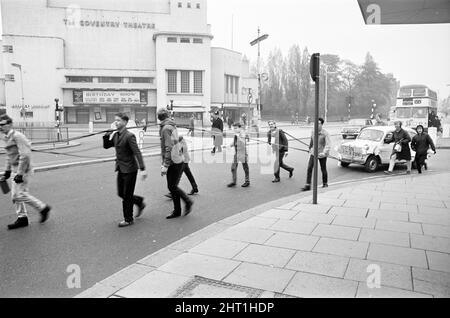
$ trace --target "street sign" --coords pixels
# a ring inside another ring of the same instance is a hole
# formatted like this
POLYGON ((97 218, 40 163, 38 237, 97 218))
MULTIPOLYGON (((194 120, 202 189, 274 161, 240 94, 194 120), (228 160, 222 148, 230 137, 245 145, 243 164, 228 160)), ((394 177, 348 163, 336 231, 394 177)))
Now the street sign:
POLYGON ((257 44, 262 41, 263 41, 268 38, 268 34, 265 34, 261 36, 250 43, 251 46, 253 46, 257 44))

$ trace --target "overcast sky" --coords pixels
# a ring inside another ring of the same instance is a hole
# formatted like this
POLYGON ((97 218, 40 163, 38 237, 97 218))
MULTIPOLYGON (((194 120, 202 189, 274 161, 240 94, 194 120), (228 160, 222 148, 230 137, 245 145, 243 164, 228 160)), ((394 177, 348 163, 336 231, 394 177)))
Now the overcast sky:
POLYGON ((402 85, 411 84, 425 84, 438 91, 440 99, 450 95, 450 56, 450 24, 418 25, 365 25, 357 0, 208 0, 208 20, 212 27, 212 32, 214 36, 213 45, 231 48, 232 28, 232 18, 234 14, 234 35, 233 48, 247 55, 253 62, 257 58, 257 49, 248 44, 257 37, 257 26, 261 26, 261 32, 269 34, 269 38, 262 43, 262 54, 265 59, 273 48, 279 47, 286 55, 291 44, 299 44, 303 50, 306 45, 311 53, 334 54, 359 64, 363 63, 367 52, 371 53, 381 69, 385 73, 393 73, 402 85))

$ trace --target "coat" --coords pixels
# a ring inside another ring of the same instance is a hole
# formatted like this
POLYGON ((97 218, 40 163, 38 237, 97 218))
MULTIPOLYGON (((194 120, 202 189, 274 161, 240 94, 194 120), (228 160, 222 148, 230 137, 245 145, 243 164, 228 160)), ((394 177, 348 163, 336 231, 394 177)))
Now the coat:
POLYGON ((32 171, 31 160, 31 144, 27 138, 23 134, 19 132, 11 129, 5 137, 4 142, 5 140, 6 162, 6 166, 5 171, 11 171, 12 167, 17 168, 17 174, 22 175, 26 174, 32 171))
POLYGON ((405 160, 410 161, 411 159, 411 153, 409 145, 410 141, 411 143, 411 138, 409 134, 409 133, 402 129, 399 130, 401 131, 394 131, 391 140, 387 143, 393 143, 391 142, 400 143, 401 145, 401 152, 397 152, 397 160, 405 160))
POLYGON ((248 160, 247 142, 249 139, 248 135, 245 133, 241 133, 240 135, 236 134, 233 139, 233 142, 230 146, 235 148, 235 161, 240 162, 247 162, 248 160))
POLYGON ((179 164, 183 162, 183 157, 177 129, 175 122, 169 118, 161 122, 160 127, 161 149, 162 165, 168 168, 169 167, 175 164, 179 164))
POLYGON ((115 170, 124 173, 131 173, 135 172, 139 169, 141 170, 145 170, 145 166, 141 152, 137 144, 135 135, 126 129, 124 129, 120 135, 117 131, 110 140, 111 133, 107 133, 107 134, 103 136, 103 146, 106 150, 115 146, 116 154, 116 166, 115 170))
POLYGON ((423 133, 415 135, 412 140, 411 145, 412 150, 416 151, 416 156, 422 156, 427 154, 429 148, 431 147, 432 150, 435 151, 435 146, 432 139, 431 138, 427 133, 423 132, 423 133))
POLYGON ((274 152, 288 152, 288 140, 286 136, 284 131, 280 129, 278 129, 274 132, 273 132, 269 130, 267 136, 268 134, 268 144, 271 145, 274 152), (274 144, 272 144, 272 138, 274 138, 274 144))

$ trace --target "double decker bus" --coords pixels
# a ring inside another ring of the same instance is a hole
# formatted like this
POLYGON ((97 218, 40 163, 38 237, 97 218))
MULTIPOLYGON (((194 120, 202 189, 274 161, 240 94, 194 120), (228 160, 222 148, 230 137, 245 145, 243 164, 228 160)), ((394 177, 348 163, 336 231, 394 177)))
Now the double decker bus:
POLYGON ((400 87, 397 97, 397 102, 395 108, 394 119, 402 121, 405 127, 415 128, 418 125, 422 125, 427 131, 429 127, 436 127, 439 131, 440 127, 440 123, 437 116, 437 93, 424 85, 410 85, 400 87))

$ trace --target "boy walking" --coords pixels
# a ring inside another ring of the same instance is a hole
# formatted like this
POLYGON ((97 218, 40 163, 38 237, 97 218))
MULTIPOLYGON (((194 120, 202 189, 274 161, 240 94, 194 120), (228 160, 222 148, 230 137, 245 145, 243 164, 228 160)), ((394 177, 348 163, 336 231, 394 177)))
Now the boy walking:
POLYGON ((237 182, 237 171, 238 163, 241 162, 245 173, 245 182, 241 187, 250 187, 249 172, 248 160, 247 145, 247 141, 249 141, 249 137, 242 128, 241 123, 234 123, 234 129, 235 135, 233 139, 233 143, 229 146, 235 148, 235 153, 233 163, 231 168, 232 174, 232 182, 227 187, 235 187, 237 182))

